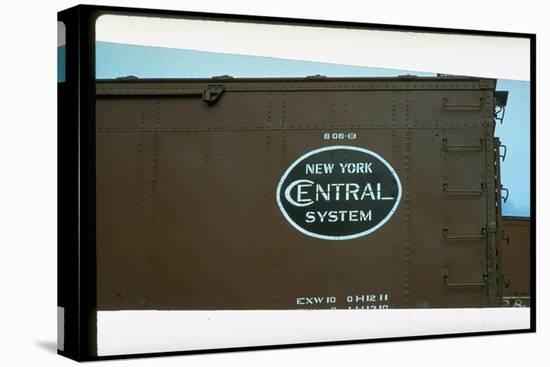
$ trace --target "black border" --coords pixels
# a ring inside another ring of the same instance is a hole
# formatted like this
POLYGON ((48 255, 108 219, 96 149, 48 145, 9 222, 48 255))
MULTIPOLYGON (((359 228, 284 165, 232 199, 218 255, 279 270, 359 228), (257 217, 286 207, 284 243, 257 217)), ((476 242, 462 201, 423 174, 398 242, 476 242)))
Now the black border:
POLYGON ((58 105, 60 109, 58 113, 58 272, 61 276, 58 280, 58 306, 64 307, 64 318, 65 335, 64 351, 58 353, 70 358, 81 361, 90 360, 97 354, 96 289, 96 248, 95 141, 95 46, 95 20, 92 7, 86 6, 77 6, 58 13, 58 21, 62 21, 66 28, 65 81, 58 84, 58 105))
POLYGON ((58 305, 65 307, 65 351, 57 353, 79 361, 83 361, 148 357, 305 347, 396 341, 525 333, 536 331, 536 175, 536 34, 479 30, 455 29, 307 19, 150 9, 145 8, 79 5, 58 13, 58 20, 64 22, 66 27, 66 79, 58 88, 58 305), (170 352, 129 354, 97 357, 96 303, 96 234, 95 148, 95 20, 103 14, 146 15, 160 17, 185 17, 228 21, 384 30, 522 38, 530 39, 531 135, 530 155, 531 195, 531 301, 529 329, 369 339, 214 349, 170 352), (78 128, 68 129, 74 121, 78 121, 78 128), (78 156, 78 162, 67 157, 78 156))

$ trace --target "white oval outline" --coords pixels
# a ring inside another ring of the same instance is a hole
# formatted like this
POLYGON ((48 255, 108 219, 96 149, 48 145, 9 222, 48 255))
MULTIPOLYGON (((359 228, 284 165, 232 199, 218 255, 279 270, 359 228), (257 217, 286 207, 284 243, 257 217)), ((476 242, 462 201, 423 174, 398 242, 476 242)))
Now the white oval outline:
POLYGON ((361 237, 371 233, 375 231, 388 221, 393 215, 399 205, 402 193, 402 187, 398 175, 390 164, 378 154, 370 150, 354 146, 339 145, 335 146, 330 146, 316 149, 305 154, 300 157, 289 167, 287 169, 281 178, 277 187, 276 194, 277 203, 283 215, 292 226, 305 235, 316 238, 328 240, 346 240, 361 237), (341 149, 358 151, 372 155, 381 161, 388 168, 395 178, 398 186, 398 196, 393 207, 388 213, 384 219, 375 226, 365 231, 356 234, 343 236, 330 236, 317 234, 304 229, 294 222, 289 216, 283 206, 280 199, 280 193, 283 183, 293 168, 303 160, 310 156, 325 151, 336 150, 341 149))

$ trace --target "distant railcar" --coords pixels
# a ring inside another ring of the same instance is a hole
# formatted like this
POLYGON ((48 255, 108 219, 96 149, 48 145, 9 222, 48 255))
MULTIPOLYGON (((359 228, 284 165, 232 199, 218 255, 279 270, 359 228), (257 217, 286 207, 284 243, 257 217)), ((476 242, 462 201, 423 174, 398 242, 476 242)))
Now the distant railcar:
POLYGON ((530 245, 531 232, 530 217, 520 217, 504 216, 502 219, 502 237, 500 255, 502 261, 501 266, 501 274, 504 284, 502 295, 503 306, 508 306, 519 307, 530 306, 530 265, 531 243, 530 245))

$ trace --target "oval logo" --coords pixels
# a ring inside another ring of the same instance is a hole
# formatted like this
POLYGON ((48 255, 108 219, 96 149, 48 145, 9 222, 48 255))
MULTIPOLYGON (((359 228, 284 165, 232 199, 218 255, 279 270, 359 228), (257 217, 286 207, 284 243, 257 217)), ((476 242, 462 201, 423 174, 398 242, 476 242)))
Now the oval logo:
POLYGON ((367 149, 353 146, 330 146, 311 151, 297 159, 284 173, 277 187, 276 198, 281 212, 291 225, 301 232, 312 237, 329 240, 343 240, 352 239, 367 235, 377 230, 393 215, 400 201, 402 190, 400 181, 394 169, 378 154, 367 149))

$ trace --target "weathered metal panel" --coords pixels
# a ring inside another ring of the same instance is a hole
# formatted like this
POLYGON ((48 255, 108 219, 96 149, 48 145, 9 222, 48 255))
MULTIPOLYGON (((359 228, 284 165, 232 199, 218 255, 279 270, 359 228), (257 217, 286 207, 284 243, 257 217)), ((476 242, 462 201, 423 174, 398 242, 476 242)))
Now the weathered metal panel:
POLYGON ((97 84, 97 189, 98 309, 237 309, 481 307, 495 304, 498 276, 495 262, 496 232, 493 99, 494 81, 470 78, 308 78, 304 79, 211 79, 200 80, 106 81, 97 84), (367 235, 345 240, 325 240, 305 235, 289 224, 277 204, 276 191, 282 176, 298 158, 318 149, 338 146, 365 148, 379 155, 395 172, 403 189, 396 210, 379 228, 367 235), (213 100, 202 101, 209 84, 224 91, 213 100))

